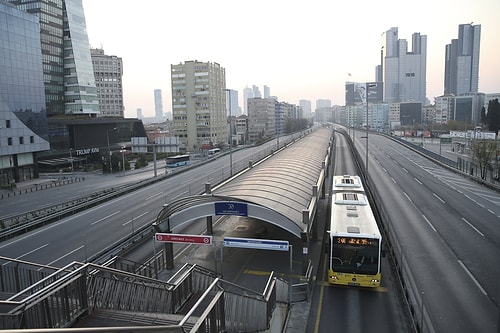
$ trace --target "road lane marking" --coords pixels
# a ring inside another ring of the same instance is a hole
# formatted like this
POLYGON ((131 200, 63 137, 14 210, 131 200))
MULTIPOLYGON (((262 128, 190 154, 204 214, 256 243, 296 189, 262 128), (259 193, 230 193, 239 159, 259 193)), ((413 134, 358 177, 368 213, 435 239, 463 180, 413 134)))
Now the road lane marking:
POLYGON ((435 197, 439 200, 444 204, 446 203, 443 199, 438 196, 437 194, 433 193, 434 197, 435 197))
POLYGON ((143 216, 149 213, 147 210, 146 212, 145 212, 141 214, 136 217, 134 217, 128 221, 122 224, 122 226, 124 226, 130 223, 135 219, 141 218, 143 216))
POLYGON ((119 213, 120 213, 120 211, 116 211, 118 212, 115 212, 100 219, 91 223, 91 225, 94 225, 102 221, 119 213))
POLYGON ((164 193, 163 191, 158 193, 157 193, 145 198, 144 200, 147 201, 155 197, 163 194, 164 193))
POLYGON ((424 184, 416 178, 413 179, 419 184, 422 185, 424 184))
POLYGON ((436 228, 435 228, 431 222, 429 221, 425 215, 422 215, 424 219, 427 223, 433 230, 435 232, 437 232, 436 228))
POLYGON ((485 235, 469 222, 467 219, 463 218, 461 219, 465 222, 473 229, 479 234, 484 237, 485 235))
POLYGON ((483 295, 487 296, 488 295, 484 288, 483 288, 472 274, 463 263, 461 260, 458 260, 459 263, 465 271, 477 286, 483 294, 483 295))
POLYGON ((72 251, 69 252, 53 261, 45 265, 50 266, 56 262, 72 254, 77 251, 82 250, 80 249, 84 248, 84 245, 82 245, 77 248, 76 248, 72 251))
MULTIPOLYGON (((14 259, 19 259, 26 256, 43 248, 49 245, 51 243, 47 243, 45 244, 40 246, 34 249, 19 256, 14 259)), ((1 265, 4 266, 11 262, 12 261, 8 261, 5 263, 1 265)))
POLYGON ((403 193, 406 197, 408 200, 408 201, 412 202, 411 198, 410 198, 406 192, 403 192, 403 193))

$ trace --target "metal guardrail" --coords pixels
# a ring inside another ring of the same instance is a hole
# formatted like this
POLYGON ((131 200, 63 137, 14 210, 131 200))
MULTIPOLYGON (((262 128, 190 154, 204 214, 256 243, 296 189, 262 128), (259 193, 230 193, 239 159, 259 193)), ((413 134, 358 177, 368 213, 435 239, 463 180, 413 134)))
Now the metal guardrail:
MULTIPOLYGON (((173 173, 169 173, 134 183, 125 185, 112 187, 80 198, 63 203, 49 206, 25 213, 8 216, 0 217, 0 241, 7 239, 32 230, 52 222, 77 213, 100 204, 101 203, 129 193, 139 189, 164 180, 180 172, 184 172, 192 168, 203 165, 212 161, 212 158, 192 165, 188 167, 173 173)), ((252 159, 257 161, 273 154, 274 150, 270 148, 253 155, 252 159)), ((248 167, 248 161, 233 164, 233 169, 236 174, 248 167)), ((301 134, 292 136, 280 143, 280 146, 285 146, 294 141, 301 134)), ((221 170, 220 182, 231 176, 228 172, 225 176, 224 170, 221 170)))

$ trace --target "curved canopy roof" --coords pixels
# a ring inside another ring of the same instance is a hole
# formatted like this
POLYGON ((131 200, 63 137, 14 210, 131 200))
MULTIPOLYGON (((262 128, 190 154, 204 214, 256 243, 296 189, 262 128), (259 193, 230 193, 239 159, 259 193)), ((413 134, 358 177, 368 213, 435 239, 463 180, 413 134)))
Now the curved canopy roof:
POLYGON ((311 204, 318 195, 316 187, 319 183, 320 178, 325 167, 325 163, 332 137, 332 128, 320 128, 290 144, 285 148, 266 159, 258 163, 249 170, 214 189, 211 195, 194 196, 180 199, 165 206, 158 216, 157 223, 169 219, 169 227, 173 228, 195 218, 212 215, 221 215, 216 212, 216 203, 227 203, 231 202, 244 203, 246 216, 254 217, 274 224, 286 230, 299 237, 302 231, 306 230, 307 225, 304 221, 304 211, 309 212, 311 204))

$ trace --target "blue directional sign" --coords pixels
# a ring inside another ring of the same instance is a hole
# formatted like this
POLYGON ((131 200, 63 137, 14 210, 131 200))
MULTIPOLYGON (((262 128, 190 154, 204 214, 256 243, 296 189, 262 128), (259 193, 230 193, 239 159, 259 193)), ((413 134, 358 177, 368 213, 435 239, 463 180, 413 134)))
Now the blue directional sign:
POLYGON ((238 202, 216 202, 215 205, 215 215, 225 215, 244 216, 248 216, 248 208, 246 203, 238 202))
POLYGON ((289 251, 289 241, 276 240, 260 239, 244 238, 224 237, 223 245, 226 247, 249 248, 254 249, 272 250, 283 251, 289 251))

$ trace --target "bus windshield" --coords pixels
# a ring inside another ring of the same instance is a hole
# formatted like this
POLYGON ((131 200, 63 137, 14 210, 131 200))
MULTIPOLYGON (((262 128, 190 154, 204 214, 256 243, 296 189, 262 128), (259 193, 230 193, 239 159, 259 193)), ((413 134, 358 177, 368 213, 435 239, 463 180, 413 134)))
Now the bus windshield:
POLYGON ((345 237, 338 236, 332 238, 332 269, 338 272, 364 274, 374 274, 378 273, 379 249, 379 239, 369 238, 345 237))

